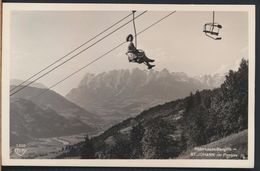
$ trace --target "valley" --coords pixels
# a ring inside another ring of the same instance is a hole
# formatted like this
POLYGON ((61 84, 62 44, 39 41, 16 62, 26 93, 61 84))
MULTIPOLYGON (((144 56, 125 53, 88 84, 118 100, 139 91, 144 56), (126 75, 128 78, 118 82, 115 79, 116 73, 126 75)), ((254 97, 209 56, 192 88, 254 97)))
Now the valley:
POLYGON ((65 150, 66 146, 73 145, 83 141, 84 141, 85 134, 76 134, 78 135, 64 136, 60 137, 44 138, 37 138, 26 144, 23 144, 23 146, 26 146, 22 148, 25 152, 23 155, 18 154, 15 152, 15 148, 21 148, 13 146, 12 145, 11 150, 10 157, 14 159, 24 159, 22 158, 31 159, 50 159, 55 158, 61 154, 64 148, 65 150))

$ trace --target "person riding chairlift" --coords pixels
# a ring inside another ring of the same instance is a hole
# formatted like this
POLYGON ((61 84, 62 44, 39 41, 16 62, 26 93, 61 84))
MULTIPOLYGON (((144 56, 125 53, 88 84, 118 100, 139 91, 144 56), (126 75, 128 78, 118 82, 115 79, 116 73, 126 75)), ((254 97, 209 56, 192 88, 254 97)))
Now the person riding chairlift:
POLYGON ((148 62, 154 62, 154 60, 149 58, 146 56, 144 51, 136 48, 133 42, 133 35, 131 34, 130 33, 127 37, 127 42, 130 42, 128 48, 128 52, 126 54, 128 57, 129 62, 135 62, 140 64, 143 63, 148 66, 148 69, 150 69, 154 67, 156 65, 152 65, 148 62))

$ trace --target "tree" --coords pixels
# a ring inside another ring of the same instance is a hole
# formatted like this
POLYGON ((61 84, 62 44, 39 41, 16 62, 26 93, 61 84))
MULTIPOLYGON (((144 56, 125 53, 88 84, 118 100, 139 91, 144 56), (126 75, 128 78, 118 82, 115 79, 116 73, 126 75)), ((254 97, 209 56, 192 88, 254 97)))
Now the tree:
POLYGON ((90 159, 95 158, 95 152, 92 141, 91 140, 90 138, 89 140, 88 134, 85 138, 85 139, 84 143, 80 152, 82 154, 80 154, 82 159, 90 159))
POLYGON ((238 124, 240 125, 239 129, 242 130, 247 128, 248 126, 248 60, 242 59, 240 65, 238 72, 239 76, 239 83, 240 91, 239 89, 240 94, 239 95, 241 100, 240 101, 240 105, 236 107, 239 107, 240 113, 238 124))
POLYGON ((183 144, 182 143, 178 138, 173 138, 174 136, 178 136, 175 131, 177 130, 175 124, 174 126, 174 122, 163 120, 165 119, 157 119, 153 124, 153 133, 154 133, 152 138, 154 148, 155 146, 156 148, 155 152, 156 154, 155 158, 165 159, 177 157, 183 149, 181 149, 183 144))
POLYGON ((131 132, 130 137, 131 142, 132 156, 131 158, 141 158, 143 153, 142 147, 142 143, 141 141, 143 137, 145 131, 143 126, 141 124, 137 124, 139 125, 134 126, 131 132))
POLYGON ((110 158, 119 159, 129 159, 131 155, 132 149, 131 150, 131 145, 130 141, 127 138, 119 136, 117 137, 116 138, 116 144, 110 149, 109 154, 110 154, 110 158))
POLYGON ((190 111, 194 105, 194 96, 192 92, 191 92, 189 97, 187 97, 185 108, 186 109, 186 113, 190 111))

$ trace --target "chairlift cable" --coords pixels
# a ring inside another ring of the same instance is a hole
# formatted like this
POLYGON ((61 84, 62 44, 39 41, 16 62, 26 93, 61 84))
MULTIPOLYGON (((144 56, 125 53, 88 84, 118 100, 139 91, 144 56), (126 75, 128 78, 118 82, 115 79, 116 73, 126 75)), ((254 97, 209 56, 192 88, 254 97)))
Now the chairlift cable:
POLYGON ((33 78, 49 68, 60 61, 61 60, 65 58, 79 49, 96 38, 107 31, 123 21, 127 18, 133 14, 131 13, 129 14, 116 22, 110 26, 93 37, 76 48, 66 54, 60 58, 50 64, 44 68, 42 69, 38 72, 34 74, 21 83, 10 90, 10 92, 11 92, 21 86, 25 83, 32 79, 33 78))
MULTIPOLYGON (((131 22, 133 21, 131 20, 127 22, 116 29, 112 31, 92 44, 89 46, 85 48, 71 57, 61 63, 53 68, 42 75, 36 78, 30 82, 26 84, 19 89, 11 93, 10 96, 14 95, 15 94, 32 84, 43 77, 47 75, 53 71, 66 63, 76 57, 90 48, 103 40, 108 37, 112 34, 119 30, 131 22)), ((142 13, 135 17, 135 19, 138 18, 147 12, 147 10, 143 12, 142 13)))
POLYGON ((106 55, 110 53, 121 46, 127 42, 122 42, 122 43, 118 45, 104 54, 97 58, 92 61, 86 65, 79 69, 75 71, 66 77, 54 84, 48 88, 46 89, 38 95, 30 99, 31 100, 32 100, 42 95, 58 85, 59 84, 71 77, 82 70, 86 68, 100 59, 106 55))
POLYGON ((152 27, 157 24, 163 20, 167 18, 176 12, 177 11, 174 11, 168 14, 162 18, 158 20, 152 24, 141 31, 137 33, 137 35, 141 34, 152 27))
MULTIPOLYGON (((91 62, 77 70, 72 73, 66 77, 54 84, 48 88, 44 91, 40 93, 41 94, 35 96, 30 99, 31 100, 39 97, 47 92, 58 85, 71 77, 77 73, 81 71, 86 68, 92 64, 96 62, 107 55, 108 54, 120 47, 127 42, 125 42, 125 41, 121 43, 105 53, 97 58, 91 61, 91 62)), ((177 11, 173 11, 162 18, 153 23, 141 31, 136 34, 136 35, 140 35, 141 34, 149 29, 162 21, 177 11)))

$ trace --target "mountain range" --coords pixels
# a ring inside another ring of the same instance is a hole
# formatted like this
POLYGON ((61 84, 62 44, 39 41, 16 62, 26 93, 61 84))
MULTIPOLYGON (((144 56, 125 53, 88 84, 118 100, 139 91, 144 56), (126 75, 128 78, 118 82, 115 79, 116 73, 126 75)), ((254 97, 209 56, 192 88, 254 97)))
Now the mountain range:
POLYGON ((166 69, 159 71, 150 70, 152 71, 142 70, 137 68, 132 70, 114 70, 97 74, 86 74, 80 83, 77 88, 72 89, 66 96, 67 99, 89 111, 96 114, 105 120, 105 126, 106 128, 127 118, 135 116, 142 111, 156 105, 165 103, 165 102, 184 97, 197 90, 208 89, 214 88, 222 83, 224 79, 224 76, 217 75, 211 76, 210 75, 196 78, 193 78, 184 73, 170 72, 166 69))

